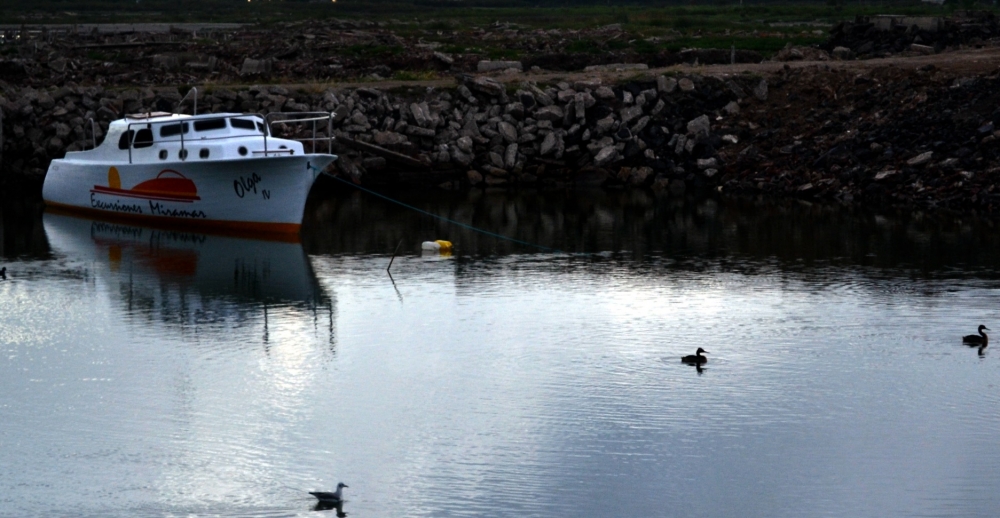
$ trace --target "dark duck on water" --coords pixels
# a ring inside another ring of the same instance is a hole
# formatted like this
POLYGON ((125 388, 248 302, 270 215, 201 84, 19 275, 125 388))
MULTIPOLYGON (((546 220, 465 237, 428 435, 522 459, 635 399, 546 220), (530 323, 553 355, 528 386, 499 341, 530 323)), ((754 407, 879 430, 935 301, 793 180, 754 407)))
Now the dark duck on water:
POLYGON ((349 487, 342 482, 338 484, 335 492, 310 492, 310 494, 316 497, 320 502, 327 503, 336 503, 343 502, 342 493, 342 489, 349 487))
POLYGON ((974 345, 982 346, 984 347, 988 345, 988 335, 983 330, 991 330, 984 325, 980 325, 978 328, 978 335, 967 335, 962 338, 963 343, 974 345))
POLYGON ((698 365, 706 363, 708 359, 703 355, 708 352, 699 347, 697 350, 695 355, 688 355, 681 358, 681 362, 685 363, 698 365))

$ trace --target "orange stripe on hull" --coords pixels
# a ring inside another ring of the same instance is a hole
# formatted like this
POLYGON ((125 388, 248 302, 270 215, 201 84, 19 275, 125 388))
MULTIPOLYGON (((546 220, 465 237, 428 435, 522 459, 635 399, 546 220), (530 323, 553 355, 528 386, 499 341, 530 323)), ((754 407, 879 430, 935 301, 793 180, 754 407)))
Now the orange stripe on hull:
POLYGON ((301 224, 285 223, 245 222, 239 221, 183 219, 112 212, 51 202, 46 202, 47 210, 59 214, 84 216, 93 219, 115 222, 126 222, 148 227, 170 230, 214 234, 299 244, 301 224))

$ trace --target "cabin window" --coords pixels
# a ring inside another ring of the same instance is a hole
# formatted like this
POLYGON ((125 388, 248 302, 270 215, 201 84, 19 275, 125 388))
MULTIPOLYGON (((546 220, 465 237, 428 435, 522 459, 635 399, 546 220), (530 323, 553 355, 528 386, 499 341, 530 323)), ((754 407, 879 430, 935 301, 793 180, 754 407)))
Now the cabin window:
POLYGON ((261 134, 266 134, 266 132, 264 124, 258 121, 232 118, 230 123, 233 128, 242 129, 253 131, 256 129, 257 132, 261 134))
POLYGON ((124 150, 128 149, 131 141, 132 146, 136 148, 143 148, 152 146, 153 142, 153 135, 151 130, 147 128, 148 129, 141 129, 137 131, 133 130, 128 130, 121 135, 118 144, 119 149, 124 150))
POLYGON ((194 122, 194 129, 198 132, 222 129, 226 129, 226 119, 222 118, 218 118, 216 119, 199 120, 194 122))
POLYGON ((178 156, 180 160, 186 160, 188 153, 187 149, 182 149, 180 150, 179 151, 178 156))
POLYGON ((131 140, 135 132, 132 130, 128 130, 122 134, 120 138, 118 143, 118 147, 120 150, 124 150, 128 149, 131 140))
POLYGON ((162 149, 159 151, 159 155, 158 155, 161 160, 166 160, 168 156, 168 152, 166 149, 162 149))
POLYGON ((188 132, 189 127, 188 123, 178 123, 166 125, 161 126, 160 131, 160 137, 167 137, 177 135, 188 132))
POLYGON ((245 119, 234 119, 229 119, 233 128, 240 129, 244 129, 252 131, 255 130, 255 126, 254 121, 245 119))
POLYGON ((138 148, 142 148, 149 147, 153 145, 153 134, 151 130, 147 128, 138 130, 135 134, 135 138, 133 142, 133 147, 138 148))
POLYGON ((210 150, 207 148, 202 148, 199 152, 199 156, 201 159, 205 159, 209 158, 210 154, 210 150))

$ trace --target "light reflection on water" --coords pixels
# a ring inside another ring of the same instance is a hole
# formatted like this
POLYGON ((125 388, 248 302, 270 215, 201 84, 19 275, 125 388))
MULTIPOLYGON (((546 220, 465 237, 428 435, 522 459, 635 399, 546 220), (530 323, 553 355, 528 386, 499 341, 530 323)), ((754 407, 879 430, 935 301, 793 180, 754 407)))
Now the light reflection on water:
POLYGON ((999 507, 997 356, 961 345, 958 338, 996 320, 998 243, 989 224, 853 214, 821 207, 760 205, 737 200, 539 199, 487 194, 485 199, 426 201, 426 207, 496 229, 515 218, 517 238, 568 251, 543 254, 463 232, 454 233, 389 206, 335 198, 312 204, 313 223, 302 245, 175 233, 45 215, 43 243, 3 217, 9 279, 0 285, 0 517, 45 514, 84 516, 184 515, 267 516, 312 515, 312 497, 295 489, 333 489, 339 480, 349 484, 344 511, 353 516, 992 516, 999 507), (451 259, 418 255, 419 238, 451 237, 460 247, 451 259), (711 352, 701 373, 677 360, 700 346, 711 352), (385 273, 391 251, 402 237, 406 250, 385 273))

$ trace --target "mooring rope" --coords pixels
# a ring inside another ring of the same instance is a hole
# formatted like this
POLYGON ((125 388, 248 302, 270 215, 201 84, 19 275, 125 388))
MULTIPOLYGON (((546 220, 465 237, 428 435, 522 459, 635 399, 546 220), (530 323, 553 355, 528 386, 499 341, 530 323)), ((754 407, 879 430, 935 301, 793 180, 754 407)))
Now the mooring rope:
POLYGON ((555 253, 559 253, 560 250, 506 236, 483 229, 442 216, 430 212, 416 207, 363 187, 332 174, 323 171, 323 173, 332 178, 366 193, 417 212, 448 223, 489 236, 499 239, 555 253))

